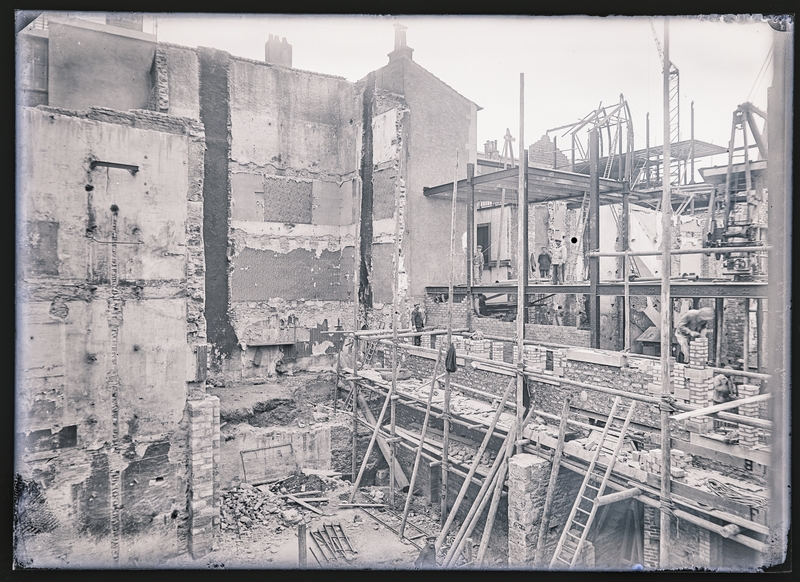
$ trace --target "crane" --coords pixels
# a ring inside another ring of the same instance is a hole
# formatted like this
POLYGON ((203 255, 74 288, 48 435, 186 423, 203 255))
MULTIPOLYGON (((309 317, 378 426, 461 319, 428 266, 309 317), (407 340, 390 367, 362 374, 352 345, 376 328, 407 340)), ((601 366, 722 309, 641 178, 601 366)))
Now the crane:
MULTIPOLYGON (((679 72, 678 68, 670 61, 668 64, 669 86, 669 115, 670 137, 670 145, 680 141, 680 103, 679 72)), ((675 163, 669 168, 670 184, 677 184, 680 177, 679 163, 675 163)), ((664 52, 656 32, 652 19, 648 19, 650 24, 657 50, 663 63, 664 58, 664 52)))

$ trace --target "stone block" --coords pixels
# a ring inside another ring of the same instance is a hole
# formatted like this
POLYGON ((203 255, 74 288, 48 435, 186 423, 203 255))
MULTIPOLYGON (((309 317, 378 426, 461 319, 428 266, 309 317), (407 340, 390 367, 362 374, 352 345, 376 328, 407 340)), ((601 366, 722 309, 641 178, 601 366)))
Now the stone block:
POLYGON ((690 392, 688 389, 680 388, 675 387, 674 392, 674 397, 679 400, 688 401, 690 398, 690 392))
POLYGON ((690 432, 694 432, 700 434, 706 434, 713 429, 713 421, 710 419, 704 419, 693 418, 684 420, 684 429, 690 432))

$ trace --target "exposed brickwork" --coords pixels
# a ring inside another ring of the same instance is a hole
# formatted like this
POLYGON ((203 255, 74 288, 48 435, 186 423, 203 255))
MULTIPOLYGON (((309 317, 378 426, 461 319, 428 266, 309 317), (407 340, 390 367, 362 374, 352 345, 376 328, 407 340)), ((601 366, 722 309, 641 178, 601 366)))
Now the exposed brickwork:
MULTIPOLYGON (((738 428, 739 434, 739 445, 746 448, 752 448, 759 443, 757 428, 740 424, 738 428)), ((746 404, 738 406, 738 413, 741 415, 756 418, 759 416, 759 407, 757 402, 752 404, 746 404)), ((748 398, 759 394, 759 385, 743 384, 738 387, 739 396, 742 398, 748 398)))
POLYGON ((653 507, 645 506, 643 523, 644 535, 643 553, 644 561, 645 568, 658 569, 660 560, 660 513, 658 509, 653 507))
POLYGON ((195 558, 205 555, 214 549, 215 534, 219 526, 219 493, 215 477, 218 471, 219 447, 219 397, 209 395, 202 400, 191 400, 187 402, 190 419, 189 438, 190 442, 189 499, 189 550, 195 558))
POLYGON ((167 56, 164 48, 157 48, 155 54, 152 73, 153 79, 153 85, 150 96, 149 109, 163 113, 168 113, 169 109, 169 83, 167 67, 167 56))
MULTIPOLYGON (((590 331, 582 330, 572 326, 561 326, 526 323, 525 328, 526 340, 566 345, 577 347, 590 347, 590 331)), ((479 331, 487 335, 512 338, 516 333, 516 322, 505 322, 494 318, 482 317, 472 317, 472 329, 479 331)))
MULTIPOLYGON (((426 323, 426 327, 430 329, 446 329, 448 320, 448 301, 436 301, 430 296, 426 294, 424 304, 426 323)), ((452 322, 453 328, 467 328, 467 312, 469 308, 466 295, 460 301, 458 296, 454 296, 452 318, 452 322)))
POLYGON ((532 566, 550 472, 550 464, 546 460, 531 454, 524 453, 515 455, 509 461, 508 500, 508 566, 516 568, 527 568, 532 566))
MULTIPOLYGON (((559 471, 556 490, 553 497, 541 564, 533 563, 551 469, 551 463, 535 455, 523 453, 512 456, 509 462, 508 527, 508 563, 510 567, 523 568, 546 568, 549 564, 577 495, 583 476, 562 467, 559 471)), ((584 567, 594 566, 594 549, 593 544, 586 542, 577 563, 584 567)))
POLYGON ((564 153, 559 149, 556 153, 556 146, 550 139, 549 135, 543 135, 540 139, 529 146, 529 164, 538 167, 548 168, 569 169, 570 165, 570 161, 564 153))

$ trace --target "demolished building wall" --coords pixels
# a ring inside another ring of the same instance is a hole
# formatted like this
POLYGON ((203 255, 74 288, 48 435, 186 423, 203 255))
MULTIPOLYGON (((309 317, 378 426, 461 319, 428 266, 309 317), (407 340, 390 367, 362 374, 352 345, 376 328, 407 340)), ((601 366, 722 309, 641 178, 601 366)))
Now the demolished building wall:
POLYGON ((213 416, 196 421, 189 412, 193 402, 206 402, 196 371, 196 352, 206 341, 202 215, 203 127, 195 122, 144 111, 124 112, 102 109, 79 112, 41 107, 19 109, 20 135, 18 150, 20 227, 18 289, 20 335, 16 403, 16 473, 27 490, 38 490, 41 502, 19 524, 17 535, 26 545, 19 557, 29 565, 47 566, 69 564, 100 566, 146 563, 213 544, 213 416), (201 486, 199 468, 190 461, 206 449, 211 458, 204 466, 212 482, 201 486), (209 435, 201 443, 190 440, 190 433, 201 429, 209 435), (49 515, 46 528, 35 515, 36 511, 49 515), (202 497, 204 509, 190 502, 202 497))

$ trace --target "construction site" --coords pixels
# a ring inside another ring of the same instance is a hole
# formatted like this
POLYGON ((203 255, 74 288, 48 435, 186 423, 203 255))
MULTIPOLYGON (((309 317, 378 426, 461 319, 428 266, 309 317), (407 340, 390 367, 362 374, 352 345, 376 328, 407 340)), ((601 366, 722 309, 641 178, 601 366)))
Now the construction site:
POLYGON ((144 568, 243 569, 683 570, 760 571, 783 564, 790 553, 790 273, 794 19, 763 19, 772 42, 767 108, 747 102, 720 114, 731 121, 725 148, 696 133, 693 101, 688 125, 678 65, 670 60, 669 19, 652 20, 663 99, 660 128, 646 119, 644 144, 625 95, 563 120, 537 109, 552 127, 543 136, 525 137, 525 74, 519 73, 519 109, 502 138, 477 144, 478 105, 414 61, 403 24, 385 25, 388 63, 357 81, 294 68, 288 39, 269 34, 262 61, 160 41, 137 13, 110 13, 92 20, 75 13, 25 12, 17 15, 17 212, 14 568, 144 568))

